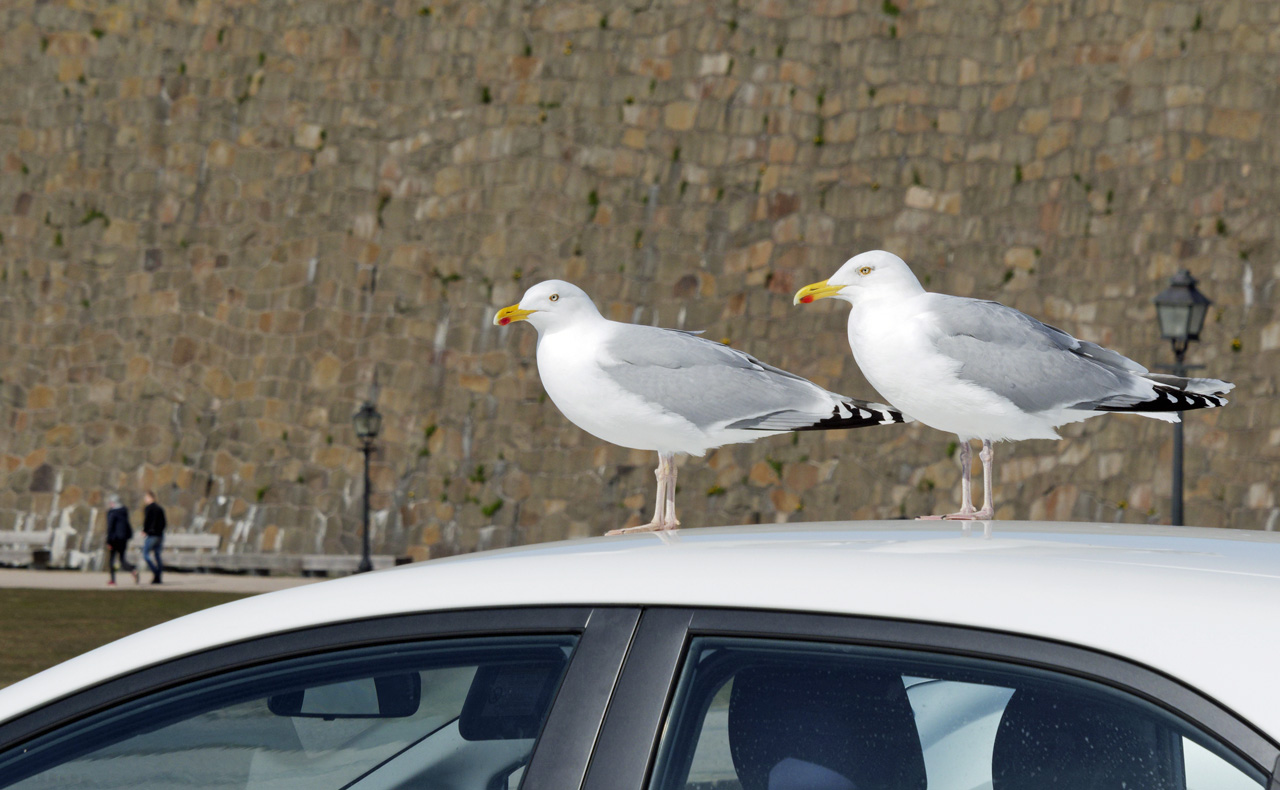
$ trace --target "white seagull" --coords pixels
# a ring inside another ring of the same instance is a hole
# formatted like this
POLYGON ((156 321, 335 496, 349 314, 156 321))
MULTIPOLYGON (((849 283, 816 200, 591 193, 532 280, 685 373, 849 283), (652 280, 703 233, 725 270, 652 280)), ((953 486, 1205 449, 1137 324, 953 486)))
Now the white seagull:
POLYGON ((761 362, 747 354, 689 332, 605 320, 586 293, 568 282, 551 279, 531 287, 517 304, 498 310, 493 322, 500 326, 526 320, 538 330, 537 363, 543 386, 553 402, 572 423, 600 439, 625 447, 658 452, 656 511, 650 524, 612 532, 670 530, 680 525, 675 513, 676 452, 700 456, 710 449, 792 431, 861 427, 904 422, 902 415, 891 408, 832 393, 807 380, 761 362))
POLYGON ((961 511, 940 518, 993 519, 993 441, 1060 438, 1054 428, 1108 412, 1128 412, 1176 423, 1181 411, 1222 406, 1234 385, 1220 380, 1154 374, 1121 354, 1077 338, 999 303, 927 292, 902 259, 887 251, 870 251, 849 259, 830 279, 802 287, 794 297, 795 305, 833 296, 852 305, 847 336, 857 364, 877 392, 908 417, 959 437, 962 490, 961 511), (981 440, 985 499, 983 508, 976 511, 971 498, 971 440, 981 440))

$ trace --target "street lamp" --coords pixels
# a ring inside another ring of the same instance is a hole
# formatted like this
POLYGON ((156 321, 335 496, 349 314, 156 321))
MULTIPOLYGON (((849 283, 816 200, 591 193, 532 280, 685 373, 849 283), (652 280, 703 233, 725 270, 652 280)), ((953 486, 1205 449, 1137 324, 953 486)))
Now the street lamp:
MULTIPOLYGON (((1172 278, 1169 286, 1157 295, 1154 300, 1162 338, 1170 340, 1175 356, 1175 365, 1167 367, 1174 375, 1185 377, 1191 369, 1201 367, 1185 365, 1184 360, 1189 341, 1198 340, 1211 301, 1196 289, 1196 280, 1185 268, 1172 278)), ((1183 427, 1179 411, 1179 421, 1174 424, 1173 473, 1171 496, 1171 521, 1173 525, 1183 526, 1183 427)))
POLYGON ((372 570, 369 536, 370 490, 370 456, 373 450, 373 443, 380 431, 382 416, 371 401, 365 401, 352 418, 356 435, 362 442, 362 451, 364 455, 364 487, 363 510, 362 556, 356 572, 361 573, 372 570))

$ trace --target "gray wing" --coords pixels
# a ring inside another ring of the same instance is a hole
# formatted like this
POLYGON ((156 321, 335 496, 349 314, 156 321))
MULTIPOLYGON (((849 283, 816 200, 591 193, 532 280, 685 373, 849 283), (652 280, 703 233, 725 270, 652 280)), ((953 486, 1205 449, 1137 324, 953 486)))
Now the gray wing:
POLYGON ((939 335, 935 342, 937 350, 960 363, 959 377, 1005 397, 1028 413, 1055 408, 1078 408, 1121 407, 1138 403, 1150 392, 1138 379, 1146 376, 1147 369, 1120 354, 1072 336, 998 303, 937 294, 929 309, 934 314, 939 335))
POLYGON ((602 370, 622 387, 667 411, 681 416, 703 429, 719 427, 781 431, 820 427, 851 427, 902 421, 902 416, 885 406, 864 402, 831 393, 803 378, 764 363, 747 354, 687 332, 626 324, 619 326, 604 348, 614 361, 602 370))

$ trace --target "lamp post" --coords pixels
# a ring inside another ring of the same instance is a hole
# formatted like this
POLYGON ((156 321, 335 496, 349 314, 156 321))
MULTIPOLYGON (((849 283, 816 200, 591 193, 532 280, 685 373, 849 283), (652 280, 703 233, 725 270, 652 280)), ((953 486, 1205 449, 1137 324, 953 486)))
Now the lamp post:
POLYGON ((355 433, 362 442, 362 451, 364 455, 364 487, 363 510, 362 555, 356 573, 362 573, 372 570, 369 535, 370 492, 370 456, 373 450, 373 443, 380 431, 382 416, 371 401, 365 401, 352 417, 355 433))
MULTIPOLYGON (((1202 366, 1186 365, 1184 359, 1189 342, 1198 339, 1211 301, 1196 289, 1196 280, 1185 268, 1172 278, 1168 287, 1159 293, 1154 299, 1162 338, 1171 340, 1176 362, 1172 367, 1164 366, 1175 375, 1185 377, 1190 370, 1202 366)), ((1179 411, 1179 421, 1174 424, 1173 471, 1171 498, 1171 521, 1173 525, 1183 526, 1183 427, 1179 411)))

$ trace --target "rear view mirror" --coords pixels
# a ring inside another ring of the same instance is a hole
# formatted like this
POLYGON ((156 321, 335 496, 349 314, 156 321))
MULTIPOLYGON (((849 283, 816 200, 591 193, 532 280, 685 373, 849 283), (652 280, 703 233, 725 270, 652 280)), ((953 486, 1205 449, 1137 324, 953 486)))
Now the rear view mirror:
POLYGON ((268 708, 274 714, 280 716, 326 719, 403 718, 417 713, 421 698, 421 679, 418 673, 410 672, 370 678, 363 678, 277 694, 268 698, 268 708))

